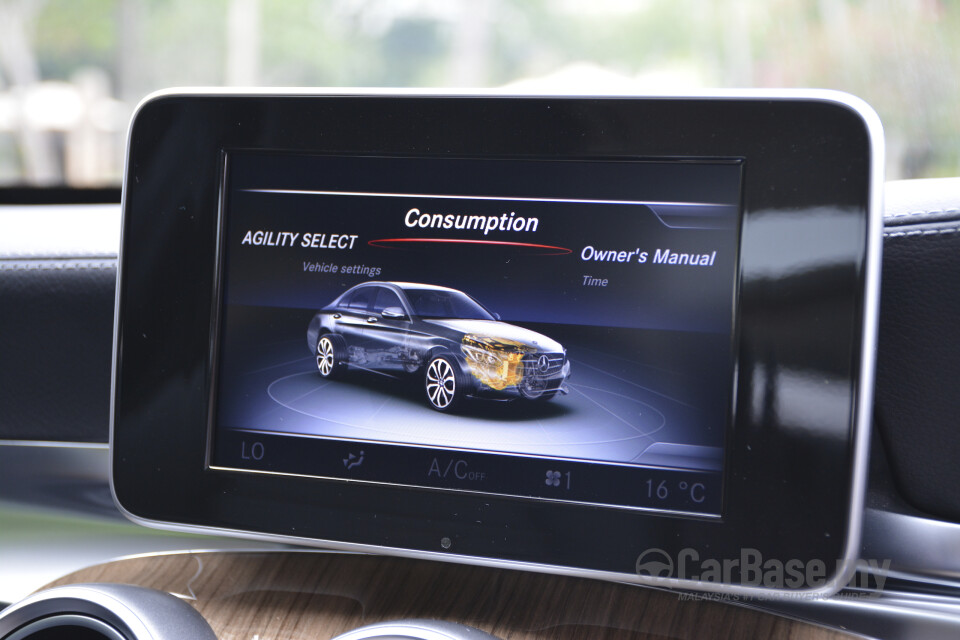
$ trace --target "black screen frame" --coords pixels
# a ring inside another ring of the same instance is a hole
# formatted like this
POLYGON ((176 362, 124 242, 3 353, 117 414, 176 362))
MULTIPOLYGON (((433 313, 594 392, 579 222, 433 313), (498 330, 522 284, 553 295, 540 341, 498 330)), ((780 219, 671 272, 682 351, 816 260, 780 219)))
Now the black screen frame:
POLYGON ((753 585, 735 571, 727 585, 636 575, 637 558, 653 547, 674 558, 691 546, 716 559, 736 559, 746 547, 769 559, 826 562, 827 579, 785 588, 824 593, 843 585, 858 546, 875 332, 879 253, 878 190, 882 148, 876 116, 864 105, 840 94, 763 94, 681 98, 215 94, 199 92, 155 95, 140 106, 131 126, 123 203, 123 233, 118 290, 111 438, 112 486, 119 507, 143 524, 450 560, 521 567, 629 581, 751 593, 777 593, 778 585, 753 585), (211 411, 218 281, 217 257, 223 150, 241 148, 295 153, 566 158, 744 158, 743 205, 736 310, 736 407, 726 453, 723 517, 710 519, 520 499, 207 469, 205 456, 211 411), (816 425, 798 424, 794 406, 819 406, 816 425))

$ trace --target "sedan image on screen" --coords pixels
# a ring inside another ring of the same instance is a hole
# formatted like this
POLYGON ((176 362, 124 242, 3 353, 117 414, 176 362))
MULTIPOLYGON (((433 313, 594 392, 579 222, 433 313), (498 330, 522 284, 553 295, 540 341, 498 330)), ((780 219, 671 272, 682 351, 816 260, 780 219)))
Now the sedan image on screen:
POLYGON ((314 316, 307 329, 308 347, 315 353, 319 375, 334 380, 351 367, 381 372, 393 371, 422 376, 426 399, 432 408, 446 412, 458 408, 466 397, 520 398, 533 401, 544 401, 566 391, 564 383, 571 371, 563 345, 542 334, 503 322, 467 294, 451 288, 415 283, 372 281, 350 288, 314 316))

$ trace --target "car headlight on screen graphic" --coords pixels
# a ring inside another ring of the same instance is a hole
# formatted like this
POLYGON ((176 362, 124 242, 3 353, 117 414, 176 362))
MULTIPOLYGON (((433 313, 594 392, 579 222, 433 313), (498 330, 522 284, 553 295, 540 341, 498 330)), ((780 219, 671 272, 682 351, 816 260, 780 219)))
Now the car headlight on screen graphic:
POLYGON ((466 397, 518 398, 533 401, 545 401, 566 392, 564 384, 571 371, 563 345, 542 334, 504 322, 467 294, 455 289, 420 283, 371 281, 352 287, 314 315, 307 329, 307 346, 315 353, 318 372, 322 378, 337 379, 349 368, 416 375, 422 378, 424 395, 431 408, 444 412, 458 409, 466 397))

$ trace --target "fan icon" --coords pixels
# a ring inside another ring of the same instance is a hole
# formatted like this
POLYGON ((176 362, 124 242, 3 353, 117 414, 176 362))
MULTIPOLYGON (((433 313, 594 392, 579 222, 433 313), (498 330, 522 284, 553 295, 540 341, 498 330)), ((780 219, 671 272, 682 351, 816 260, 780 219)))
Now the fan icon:
POLYGON ((547 470, 546 475, 545 484, 549 486, 559 486, 560 482, 561 472, 557 471, 547 470))

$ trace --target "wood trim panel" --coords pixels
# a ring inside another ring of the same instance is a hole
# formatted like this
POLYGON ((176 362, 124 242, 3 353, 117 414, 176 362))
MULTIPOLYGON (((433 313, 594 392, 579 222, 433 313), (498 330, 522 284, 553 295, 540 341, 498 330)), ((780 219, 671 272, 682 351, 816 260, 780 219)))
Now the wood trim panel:
POLYGON ((49 587, 86 582, 109 582, 133 584, 171 592, 192 604, 207 619, 221 640, 287 640, 326 639, 363 625, 405 618, 443 619, 473 626, 507 640, 644 640, 724 638, 789 638, 795 640, 835 640, 855 636, 718 601, 686 599, 677 593, 593 580, 418 560, 338 553, 304 551, 300 552, 217 552, 181 553, 130 558, 83 569, 52 583, 49 587))

